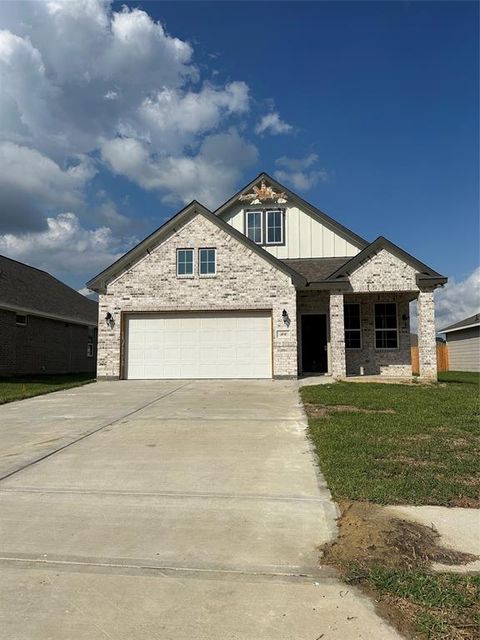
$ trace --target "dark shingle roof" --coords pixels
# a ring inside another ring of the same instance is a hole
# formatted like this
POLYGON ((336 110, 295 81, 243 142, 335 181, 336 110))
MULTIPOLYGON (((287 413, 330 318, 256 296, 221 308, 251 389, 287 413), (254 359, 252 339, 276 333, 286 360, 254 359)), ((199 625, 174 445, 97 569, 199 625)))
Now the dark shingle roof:
POLYGON ((87 298, 58 280, 48 273, 9 258, 0 255, 0 308, 10 308, 44 316, 53 317, 82 324, 97 325, 98 303, 87 298))
POLYGON ((327 279, 331 274, 339 269, 351 259, 350 257, 326 257, 322 258, 311 258, 287 259, 281 260, 291 268, 303 276, 309 282, 319 282, 327 279))
POLYGON ((459 329, 473 325, 477 325, 480 324, 480 313, 476 314, 456 323, 450 325, 439 331, 439 333, 442 333, 454 330, 459 329))

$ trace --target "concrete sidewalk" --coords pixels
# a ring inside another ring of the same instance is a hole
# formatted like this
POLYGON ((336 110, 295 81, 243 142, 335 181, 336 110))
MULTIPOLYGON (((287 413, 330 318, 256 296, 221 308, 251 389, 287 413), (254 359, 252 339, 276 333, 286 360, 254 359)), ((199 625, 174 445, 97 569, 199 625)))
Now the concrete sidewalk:
POLYGON ((7 640, 77 640, 103 638, 181 640, 204 639, 278 640, 353 639, 391 640, 400 636, 375 614, 372 603, 319 564, 319 546, 335 535, 336 508, 322 477, 317 474, 296 383, 277 381, 134 381, 96 384, 0 407, 0 439, 4 480, 0 484, 0 630, 7 640))

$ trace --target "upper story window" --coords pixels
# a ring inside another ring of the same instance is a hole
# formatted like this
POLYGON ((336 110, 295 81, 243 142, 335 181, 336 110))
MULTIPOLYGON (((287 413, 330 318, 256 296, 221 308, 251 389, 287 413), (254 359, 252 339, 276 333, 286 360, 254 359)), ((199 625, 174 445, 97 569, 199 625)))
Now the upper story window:
POLYGON ((216 249, 212 248, 200 248, 199 251, 199 274, 203 276, 212 276, 216 274, 216 249))
POLYGON ((375 303, 375 349, 398 349, 398 334, 397 311, 397 307, 396 303, 375 303))
POLYGON ((177 276, 193 276, 194 270, 194 249, 177 249, 177 276))
POLYGON ((263 211, 246 211, 246 234, 248 238, 257 244, 263 244, 263 211))
POLYGON ((360 305, 359 303, 344 303, 344 316, 345 338, 345 347, 348 349, 361 349, 361 328, 360 305))
POLYGON ((265 209, 263 210, 251 210, 245 212, 245 224, 246 234, 248 238, 257 244, 266 245, 284 244, 284 211, 280 209, 265 209))
POLYGON ((284 231, 283 226, 283 212, 280 210, 266 210, 266 244, 283 244, 283 235, 284 231))

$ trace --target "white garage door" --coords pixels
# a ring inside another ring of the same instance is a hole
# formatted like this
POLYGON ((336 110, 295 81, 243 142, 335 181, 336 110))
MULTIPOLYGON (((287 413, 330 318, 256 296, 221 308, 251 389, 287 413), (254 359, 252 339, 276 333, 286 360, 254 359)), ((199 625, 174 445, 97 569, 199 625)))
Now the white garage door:
POLYGON ((271 316, 269 312, 214 314, 203 313, 179 314, 141 314, 128 317, 126 331, 126 378, 131 379, 214 378, 268 378, 272 377, 271 316))

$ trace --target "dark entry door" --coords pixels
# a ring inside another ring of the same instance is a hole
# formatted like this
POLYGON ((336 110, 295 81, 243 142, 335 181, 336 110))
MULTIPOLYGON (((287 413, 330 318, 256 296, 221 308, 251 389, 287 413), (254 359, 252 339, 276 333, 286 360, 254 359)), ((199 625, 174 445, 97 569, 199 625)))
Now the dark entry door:
POLYGON ((326 314, 310 314, 301 316, 302 346, 302 368, 303 372, 326 373, 328 368, 327 359, 327 345, 326 314))

